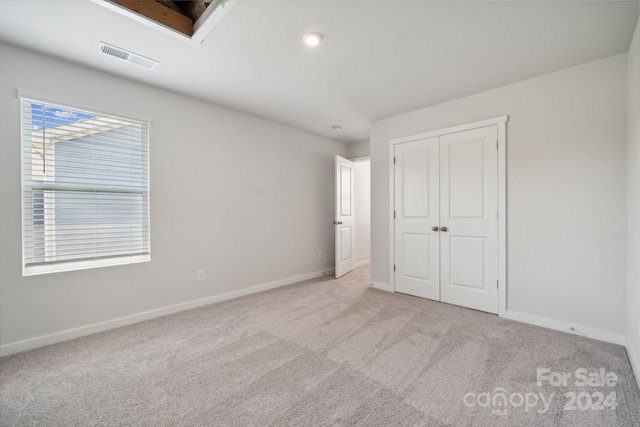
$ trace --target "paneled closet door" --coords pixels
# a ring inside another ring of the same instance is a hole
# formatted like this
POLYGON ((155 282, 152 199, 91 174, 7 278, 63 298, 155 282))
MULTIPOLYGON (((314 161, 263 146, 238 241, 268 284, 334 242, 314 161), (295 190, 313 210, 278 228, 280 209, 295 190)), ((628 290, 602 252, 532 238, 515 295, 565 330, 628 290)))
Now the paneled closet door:
POLYGON ((498 232, 497 203, 498 193, 497 162, 497 125, 451 134, 440 137, 440 213, 441 301, 492 313, 498 313, 498 232))
POLYGON ((439 138, 430 138, 396 145, 394 154, 396 163, 394 180, 395 206, 395 277, 395 291, 436 300, 440 300, 440 285, 439 232, 432 230, 438 228, 439 220, 439 138))

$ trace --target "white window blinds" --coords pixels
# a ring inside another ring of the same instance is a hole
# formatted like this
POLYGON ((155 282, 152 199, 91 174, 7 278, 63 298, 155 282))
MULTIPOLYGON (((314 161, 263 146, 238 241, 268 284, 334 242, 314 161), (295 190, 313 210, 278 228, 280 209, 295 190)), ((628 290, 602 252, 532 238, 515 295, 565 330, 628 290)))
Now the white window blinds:
POLYGON ((21 97, 22 119, 23 223, 23 274, 27 275, 145 261, 149 261, 149 183, 148 162, 149 124, 50 104, 21 97))

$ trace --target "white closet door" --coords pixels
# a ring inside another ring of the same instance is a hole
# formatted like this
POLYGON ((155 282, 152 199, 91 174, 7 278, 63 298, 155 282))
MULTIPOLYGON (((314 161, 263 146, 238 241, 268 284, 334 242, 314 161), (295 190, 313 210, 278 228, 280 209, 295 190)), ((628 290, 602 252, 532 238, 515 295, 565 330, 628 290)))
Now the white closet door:
POLYGON ((395 147, 395 157, 396 161, 394 185, 395 201, 395 291, 436 300, 440 300, 439 241, 439 233, 431 229, 439 226, 439 138, 431 138, 423 140, 400 144, 395 147))
POLYGON ((498 272, 497 169, 497 126, 483 128, 442 136, 440 140, 440 189, 441 301, 492 313, 498 313, 498 291, 497 286, 498 272))

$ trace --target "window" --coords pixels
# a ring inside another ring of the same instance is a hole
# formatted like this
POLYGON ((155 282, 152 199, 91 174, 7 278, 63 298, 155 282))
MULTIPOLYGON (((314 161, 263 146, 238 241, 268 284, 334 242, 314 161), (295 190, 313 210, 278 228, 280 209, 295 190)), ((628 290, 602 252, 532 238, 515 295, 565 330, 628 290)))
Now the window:
POLYGON ((146 261, 150 260, 149 225, 149 185, 148 162, 149 123, 95 112, 71 108, 59 104, 46 102, 20 94, 22 115, 23 251, 23 274, 28 275, 146 261))

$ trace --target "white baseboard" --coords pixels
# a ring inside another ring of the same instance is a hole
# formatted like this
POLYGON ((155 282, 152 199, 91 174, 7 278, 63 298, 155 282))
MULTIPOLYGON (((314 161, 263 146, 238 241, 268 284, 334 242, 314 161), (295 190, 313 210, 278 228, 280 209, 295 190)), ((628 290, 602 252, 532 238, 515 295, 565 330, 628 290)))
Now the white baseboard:
POLYGON ((390 286, 392 285, 382 283, 380 282, 372 282, 371 287, 381 290, 389 292, 394 292, 394 289, 390 286))
POLYGON ((327 275, 333 275, 335 269, 328 269, 263 284, 235 291, 155 309, 106 321, 80 327, 30 339, 0 346, 0 357, 61 342, 143 321, 191 309, 248 295, 327 275))
POLYGON ((369 265, 371 262, 370 258, 369 260, 365 260, 356 262, 356 268, 359 267, 367 265, 369 265))
POLYGON ((636 353, 628 337, 627 336, 626 344, 626 348, 629 359, 639 388, 640 388, 640 357, 639 359, 640 354, 636 353))
POLYGON ((593 339, 620 345, 625 346, 626 342, 626 337, 625 335, 603 330, 557 320, 535 316, 510 310, 506 310, 506 318, 508 319, 556 330, 593 339))

